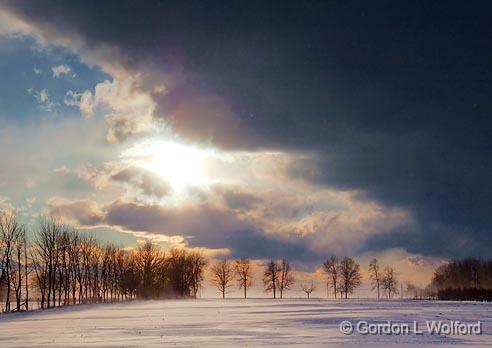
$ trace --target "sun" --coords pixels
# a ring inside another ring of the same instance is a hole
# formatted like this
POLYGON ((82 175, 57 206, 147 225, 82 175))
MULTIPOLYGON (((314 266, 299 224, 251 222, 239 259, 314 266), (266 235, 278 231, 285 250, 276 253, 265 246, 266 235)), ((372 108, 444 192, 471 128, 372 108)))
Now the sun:
POLYGON ((167 141, 153 141, 147 142, 133 149, 131 156, 139 159, 140 166, 159 175, 176 191, 180 191, 188 187, 204 185, 208 181, 208 177, 204 174, 204 166, 207 152, 195 147, 175 142, 167 141))
POLYGON ((204 172, 204 163, 205 155, 198 149, 188 146, 169 142, 160 144, 156 148, 156 152, 149 164, 149 168, 161 176, 175 189, 182 189, 186 187, 199 185, 204 183, 206 179, 204 172))

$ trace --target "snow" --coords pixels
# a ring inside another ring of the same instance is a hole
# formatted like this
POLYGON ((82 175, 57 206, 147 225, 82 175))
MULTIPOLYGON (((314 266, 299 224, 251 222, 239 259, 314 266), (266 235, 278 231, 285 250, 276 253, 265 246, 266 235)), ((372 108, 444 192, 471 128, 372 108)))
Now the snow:
POLYGON ((308 300, 294 299, 279 300, 259 299, 241 299, 221 300, 194 300, 139 301, 120 303, 76 306, 24 313, 0 315, 0 347, 213 347, 237 347, 241 346, 258 347, 378 347, 417 346, 422 347, 450 345, 454 347, 488 347, 492 346, 492 304, 464 302, 407 301, 345 300, 340 301, 315 299, 308 300), (457 335, 451 336, 423 334, 419 335, 362 335, 357 333, 347 336, 340 332, 339 325, 344 319, 356 323, 359 319, 374 323, 392 322, 411 323, 415 320, 424 328, 426 320, 459 320, 466 323, 482 322, 482 335, 457 335))

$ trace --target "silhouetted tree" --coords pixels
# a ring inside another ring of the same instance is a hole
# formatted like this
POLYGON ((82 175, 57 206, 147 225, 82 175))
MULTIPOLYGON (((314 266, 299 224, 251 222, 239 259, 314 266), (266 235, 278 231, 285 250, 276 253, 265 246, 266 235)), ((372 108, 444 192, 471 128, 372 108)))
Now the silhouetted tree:
POLYGON ((203 280, 203 274, 206 267, 208 263, 204 256, 198 251, 193 251, 188 255, 190 266, 191 280, 190 284, 192 296, 196 298, 199 291, 202 286, 203 280))
POLYGON ((306 293, 308 299, 310 298, 310 294, 315 290, 314 280, 313 282, 312 280, 308 282, 302 282, 301 285, 301 290, 306 293))
POLYGON ((23 226, 19 223, 15 215, 7 212, 0 212, 0 249, 2 261, 1 273, 0 278, 1 282, 6 288, 4 311, 9 312, 11 309, 11 303, 12 289, 12 284, 18 283, 19 288, 21 281, 16 282, 17 277, 21 277, 21 273, 16 271, 21 266, 16 267, 15 258, 16 253, 19 249, 19 244, 23 237, 24 230, 23 226))
POLYGON ((394 269, 390 267, 386 267, 384 270, 384 275, 382 281, 383 288, 385 291, 388 298, 392 298, 392 296, 399 293, 398 290, 398 282, 394 273, 394 269))
POLYGON ((234 268, 231 262, 227 260, 222 260, 217 262, 212 266, 211 271, 211 282, 218 288, 222 295, 222 298, 226 298, 225 297, 227 290, 233 284, 229 284, 234 280, 234 268))
POLYGON ((341 291, 347 299, 349 293, 350 295, 356 287, 360 286, 361 282, 360 265, 353 260, 353 259, 349 257, 345 257, 340 263, 340 267, 341 291))
POLYGON ((273 297, 275 300, 276 296, 276 292, 279 275, 280 271, 279 266, 275 261, 271 260, 272 261, 269 261, 265 268, 263 276, 263 282, 265 289, 266 292, 273 291, 273 297))
POLYGON ((137 248, 135 256, 139 278, 139 295, 145 299, 159 297, 159 291, 164 291, 165 278, 164 267, 165 261, 164 256, 157 246, 149 240, 137 248))
POLYGON ((237 280, 239 287, 243 289, 244 298, 247 298, 247 289, 252 286, 253 282, 252 278, 251 261, 245 258, 235 261, 235 271, 237 276, 237 280))
POLYGON ((369 267, 369 272, 370 278, 372 282, 372 290, 377 289, 377 295, 379 300, 380 298, 380 292, 381 276, 380 267, 378 262, 375 258, 370 262, 369 267))
POLYGON ((136 257, 134 252, 130 252, 125 256, 123 263, 123 269, 121 270, 119 282, 119 291, 127 298, 134 299, 137 295, 137 291, 139 284, 139 274, 136 257))
POLYGON ((201 286, 203 279, 203 272, 206 265, 206 261, 198 251, 192 252, 179 248, 174 248, 170 250, 166 259, 166 270, 165 274, 168 279, 171 294, 169 295, 180 297, 196 296, 201 286))
POLYGON ((337 258, 333 256, 332 257, 326 260, 323 264, 323 269, 325 273, 326 273, 328 277, 327 284, 327 297, 328 295, 328 289, 331 287, 333 290, 335 299, 337 297, 337 293, 338 289, 337 287, 340 276, 340 266, 337 258))
POLYGON ((284 259, 283 259, 278 266, 279 271, 279 275, 277 284, 281 300, 283 297, 283 293, 285 290, 289 290, 294 283, 294 278, 292 274, 290 264, 284 259))
MULTIPOLYGON (((15 311, 21 311, 22 301, 22 292, 24 281, 28 275, 27 269, 23 266, 24 258, 26 251, 27 245, 25 228, 21 226, 16 236, 15 235, 14 246, 13 261, 11 264, 11 271, 10 273, 12 286, 14 291, 15 298, 16 304, 15 311)), ((25 289, 26 293, 26 301, 28 301, 27 298, 27 287, 23 289, 25 289)))

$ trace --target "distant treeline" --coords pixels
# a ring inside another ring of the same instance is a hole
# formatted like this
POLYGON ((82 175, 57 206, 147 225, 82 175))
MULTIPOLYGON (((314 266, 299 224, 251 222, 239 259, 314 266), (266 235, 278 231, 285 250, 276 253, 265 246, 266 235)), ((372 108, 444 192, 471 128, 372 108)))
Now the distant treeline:
POLYGON ((492 301, 492 260, 482 260, 474 258, 460 260, 454 260, 446 264, 439 267, 435 272, 431 285, 437 298, 444 300, 464 300, 487 301, 492 301))
POLYGON ((492 289, 486 289, 465 288, 461 289, 448 289, 438 290, 437 294, 437 298, 441 300, 468 301, 488 301, 488 302, 492 301, 492 289))

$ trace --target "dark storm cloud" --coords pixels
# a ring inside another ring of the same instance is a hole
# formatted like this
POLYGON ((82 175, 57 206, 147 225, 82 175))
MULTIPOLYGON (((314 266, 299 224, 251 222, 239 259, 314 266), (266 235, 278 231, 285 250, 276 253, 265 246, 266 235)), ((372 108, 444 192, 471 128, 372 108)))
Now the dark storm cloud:
POLYGON ((290 241, 283 241, 269 236, 255 230, 239 231, 227 237, 225 241, 231 250, 231 256, 237 258, 241 258, 278 259, 285 258, 298 261, 318 262, 325 256, 315 252, 305 243, 301 241, 294 242, 290 241))
POLYGON ((38 25, 83 39, 87 48, 114 47, 119 50, 120 63, 130 70, 147 72, 149 85, 161 78, 169 89, 168 95, 154 97, 158 102, 157 117, 165 117, 182 135, 228 148, 257 148, 268 147, 311 151, 317 154, 310 160, 296 164, 289 170, 292 176, 339 188, 364 190, 366 197, 391 205, 403 206, 414 214, 414 225, 369 243, 368 248, 396 246, 433 255, 477 254, 486 255, 492 246, 490 231, 492 224, 491 141, 492 83, 492 4, 488 2, 362 2, 358 5, 329 2, 249 2, 228 4, 207 2, 61 1, 12 1, 3 3, 16 14, 38 25), (205 117, 199 118, 201 108, 205 117))

